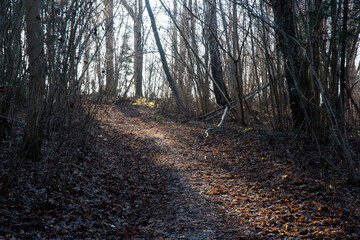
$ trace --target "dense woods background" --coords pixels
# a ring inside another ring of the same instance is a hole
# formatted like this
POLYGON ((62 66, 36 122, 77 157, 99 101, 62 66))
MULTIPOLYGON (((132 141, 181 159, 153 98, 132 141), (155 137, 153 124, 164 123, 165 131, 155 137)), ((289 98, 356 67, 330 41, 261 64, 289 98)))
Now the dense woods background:
POLYGON ((9 150, 24 159, 55 161, 57 154, 77 144, 81 144, 84 139, 97 104, 104 100, 135 96, 154 100, 168 111, 175 109, 186 117, 207 113, 218 107, 228 106, 228 116, 241 125, 254 124, 269 126, 275 131, 295 131, 317 147, 321 156, 323 143, 332 145, 344 167, 351 183, 358 184, 360 175, 359 158, 359 102, 360 62, 359 58, 360 4, 359 0, 313 0, 309 1, 265 0, 251 1, 213 0, 133 1, 53 0, 49 1, 33 0, 5 0, 0 2, 0 141, 9 150))

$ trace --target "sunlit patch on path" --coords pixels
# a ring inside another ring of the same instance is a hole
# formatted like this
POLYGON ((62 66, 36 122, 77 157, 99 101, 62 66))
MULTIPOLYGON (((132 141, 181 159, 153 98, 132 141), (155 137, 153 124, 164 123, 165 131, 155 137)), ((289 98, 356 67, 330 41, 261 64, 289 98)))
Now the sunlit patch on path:
MULTIPOLYGON (((345 236, 349 228, 355 228, 355 224, 343 221, 344 211, 334 191, 319 181, 311 179, 293 167, 290 163, 283 160, 286 156, 286 151, 277 150, 270 146, 255 134, 249 138, 244 138, 239 141, 231 141, 222 135, 204 138, 204 129, 199 122, 186 125, 162 118, 156 117, 154 111, 144 107, 137 107, 138 114, 132 114, 130 109, 115 106, 108 110, 109 116, 102 121, 105 130, 111 135, 132 135, 131 141, 123 143, 132 146, 133 150, 138 151, 140 159, 157 166, 165 177, 164 184, 166 199, 158 208, 158 214, 152 216, 147 225, 140 227, 143 232, 153 231, 159 236, 171 239, 206 239, 262 238, 285 238, 289 237, 312 238, 331 238, 331 236, 345 236)), ((357 234, 355 229, 347 235, 350 239, 357 234)))

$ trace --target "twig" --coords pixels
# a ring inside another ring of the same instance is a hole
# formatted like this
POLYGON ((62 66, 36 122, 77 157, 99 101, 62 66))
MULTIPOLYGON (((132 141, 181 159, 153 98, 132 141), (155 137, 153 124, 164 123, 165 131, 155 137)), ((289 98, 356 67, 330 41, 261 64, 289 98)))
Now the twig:
POLYGON ((25 122, 21 121, 15 119, 0 115, 0 118, 6 119, 20 124, 25 125, 25 122))
MULTIPOLYGON (((224 108, 226 106, 222 106, 212 111, 197 117, 195 117, 185 121, 186 122, 192 120, 198 120, 203 119, 205 120, 203 121, 208 121, 222 114, 220 113, 216 113, 218 112, 224 108), (204 119, 205 117, 207 119, 204 119)), ((253 97, 258 93, 269 86, 271 82, 267 82, 258 88, 245 95, 243 99, 248 100, 253 97)), ((235 105, 233 104, 237 101, 232 101, 230 106, 228 106, 230 111, 234 109, 237 105, 236 103, 235 105)))
MULTIPOLYGON (((227 105, 222 116, 221 120, 217 126, 218 129, 222 124, 223 122, 228 109, 228 107, 227 105)), ((209 134, 208 133, 209 131, 215 129, 213 128, 208 128, 205 132, 207 138, 209 134)))
MULTIPOLYGON (((219 113, 218 113, 205 119, 204 121, 208 121, 222 114, 221 112, 219 113)), ((237 105, 234 105, 232 106, 228 109, 230 111, 234 109, 237 105)))

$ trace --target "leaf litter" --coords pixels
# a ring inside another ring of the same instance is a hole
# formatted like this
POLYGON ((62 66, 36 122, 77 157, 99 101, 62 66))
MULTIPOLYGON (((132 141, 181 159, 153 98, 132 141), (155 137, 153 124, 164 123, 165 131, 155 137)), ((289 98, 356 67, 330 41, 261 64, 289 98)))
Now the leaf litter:
MULTIPOLYGON (((97 122, 86 145, 64 163, 63 169, 57 173, 62 181, 43 186, 28 168, 19 174, 17 186, 1 195, 0 216, 0 236, 4 239, 42 238, 97 239, 359 239, 360 233, 359 191, 346 185, 339 169, 326 170, 318 165, 322 163, 315 150, 306 148, 304 141, 289 135, 253 128, 239 130, 229 124, 205 137, 204 130, 212 125, 194 121, 185 124, 160 114, 157 109, 133 104, 129 99, 100 108, 97 122)), ((327 156, 331 159, 331 150, 327 156)))

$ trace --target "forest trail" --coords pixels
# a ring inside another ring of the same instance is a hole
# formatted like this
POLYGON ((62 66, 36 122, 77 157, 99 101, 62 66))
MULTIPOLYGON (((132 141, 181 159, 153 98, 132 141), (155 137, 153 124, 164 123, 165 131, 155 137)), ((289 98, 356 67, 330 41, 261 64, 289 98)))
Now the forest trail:
POLYGON ((242 185, 227 171, 220 168, 214 168, 211 161, 213 157, 211 146, 202 145, 198 143, 199 139, 203 139, 204 132, 202 128, 189 127, 183 124, 176 123, 168 119, 146 107, 134 106, 129 102, 125 101, 119 106, 108 108, 108 115, 101 120, 101 124, 111 139, 115 139, 122 135, 126 139, 119 148, 125 148, 134 154, 133 160, 138 162, 139 167, 150 168, 154 177, 151 181, 156 181, 156 176, 161 178, 162 190, 159 196, 152 196, 164 199, 156 205, 141 206, 145 208, 156 208, 152 215, 146 220, 147 224, 142 227, 138 226, 137 232, 141 232, 146 235, 150 233, 154 237, 170 239, 236 239, 246 235, 247 229, 243 229, 239 221, 238 213, 228 210, 226 204, 230 201, 228 190, 222 190, 221 185, 227 185, 226 189, 231 186, 242 185))
POLYGON ((109 239, 341 239, 360 239, 360 209, 358 192, 340 181, 336 171, 326 172, 318 167, 317 149, 309 149, 292 136, 259 129, 239 127, 228 122, 205 138, 205 130, 214 124, 193 121, 183 123, 162 115, 157 109, 135 104, 135 100, 123 99, 115 103, 99 106, 96 123, 92 125, 91 134, 85 146, 77 148, 72 159, 68 154, 50 166, 44 162, 24 164, 16 179, 16 185, 8 192, 0 197, 0 239, 109 239), (30 166, 41 170, 37 173, 32 171, 30 166))
POLYGON ((204 131, 209 125, 199 122, 185 124, 173 121, 169 118, 164 117, 155 110, 142 106, 136 106, 126 99, 107 109, 107 115, 102 114, 100 126, 108 135, 111 147, 114 151, 124 155, 122 167, 128 168, 129 173, 134 175, 132 180, 139 190, 135 202, 141 203, 135 206, 139 209, 132 213, 132 219, 128 226, 134 230, 128 234, 143 237, 173 239, 234 239, 311 238, 357 238, 359 233, 358 223, 359 211, 355 210, 358 203, 350 203, 346 195, 341 196, 333 189, 332 185, 312 178, 295 166, 289 158, 294 156, 284 145, 290 139, 278 139, 273 136, 264 136, 249 128, 244 130, 239 138, 226 132, 212 133, 206 138, 204 131), (145 179, 139 179, 139 175, 145 179))

